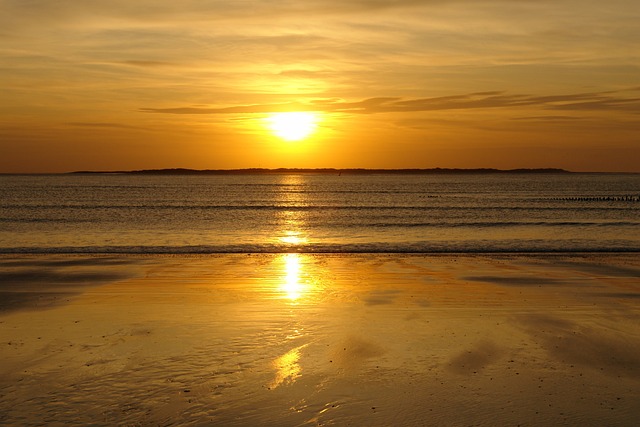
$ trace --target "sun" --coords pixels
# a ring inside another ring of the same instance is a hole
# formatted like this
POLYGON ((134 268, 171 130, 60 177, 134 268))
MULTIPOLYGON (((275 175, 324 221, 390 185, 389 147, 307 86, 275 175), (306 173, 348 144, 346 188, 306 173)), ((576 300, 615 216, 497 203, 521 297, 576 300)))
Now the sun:
POLYGON ((272 113, 266 120, 268 126, 275 135, 287 141, 299 141, 311 135, 316 130, 318 118, 316 114, 308 112, 286 112, 282 113, 272 113))

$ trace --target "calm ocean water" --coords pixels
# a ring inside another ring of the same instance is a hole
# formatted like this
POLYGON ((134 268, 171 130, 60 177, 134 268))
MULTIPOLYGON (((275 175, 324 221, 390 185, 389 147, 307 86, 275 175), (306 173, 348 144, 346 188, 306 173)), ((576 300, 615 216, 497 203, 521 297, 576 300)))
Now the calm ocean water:
POLYGON ((640 251, 640 175, 607 174, 437 175, 305 175, 155 176, 109 175, 0 176, 0 253, 158 253, 351 252, 525 252, 640 251))

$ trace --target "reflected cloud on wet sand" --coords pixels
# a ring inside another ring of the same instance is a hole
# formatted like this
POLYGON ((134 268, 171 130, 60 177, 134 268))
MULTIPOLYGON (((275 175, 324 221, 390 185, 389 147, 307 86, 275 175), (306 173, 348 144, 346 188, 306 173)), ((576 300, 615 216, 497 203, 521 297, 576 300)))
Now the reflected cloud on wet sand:
POLYGON ((302 370, 299 361, 301 354, 301 350, 305 348, 308 344, 304 344, 291 350, 274 360, 273 365, 276 372, 274 380, 268 387, 272 389, 285 384, 290 384, 296 381, 301 375, 302 370))

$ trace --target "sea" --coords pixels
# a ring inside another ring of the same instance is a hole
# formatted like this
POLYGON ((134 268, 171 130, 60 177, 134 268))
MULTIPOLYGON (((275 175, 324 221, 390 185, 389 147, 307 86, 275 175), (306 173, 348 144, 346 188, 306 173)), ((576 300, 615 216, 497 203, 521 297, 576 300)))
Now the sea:
POLYGON ((312 173, 282 174, 180 175, 95 174, 0 175, 0 254, 98 254, 321 253, 496 253, 547 252, 640 252, 640 174, 532 173, 368 174, 312 173))

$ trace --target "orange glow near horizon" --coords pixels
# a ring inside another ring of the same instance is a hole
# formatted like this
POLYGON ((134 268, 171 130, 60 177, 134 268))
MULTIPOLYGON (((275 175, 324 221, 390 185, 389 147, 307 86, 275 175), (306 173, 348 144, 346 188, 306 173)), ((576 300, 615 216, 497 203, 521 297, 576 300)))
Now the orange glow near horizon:
POLYGON ((140 0, 128 3, 99 0, 88 2, 36 2, 0 0, 0 40, 8 40, 0 51, 3 92, 0 102, 0 174, 160 169, 345 168, 401 169, 406 168, 561 168, 577 172, 640 172, 638 76, 638 50, 640 9, 634 1, 621 1, 604 12, 600 1, 582 0, 579 17, 574 15, 575 2, 496 2, 396 1, 323 2, 203 1, 140 0), (568 26, 566 16, 575 17, 568 26))

